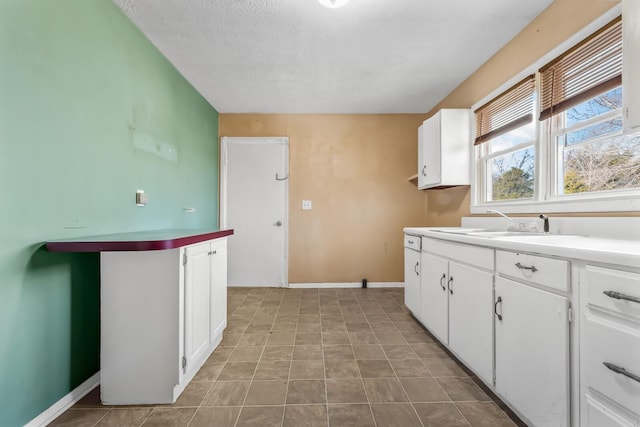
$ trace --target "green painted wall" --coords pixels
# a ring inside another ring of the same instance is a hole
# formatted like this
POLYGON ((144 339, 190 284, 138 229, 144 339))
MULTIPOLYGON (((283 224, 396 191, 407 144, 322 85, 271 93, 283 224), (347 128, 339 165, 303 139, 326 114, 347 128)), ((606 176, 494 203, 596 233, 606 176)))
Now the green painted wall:
POLYGON ((110 0, 0 0, 0 426, 9 427, 25 424, 99 370, 99 257, 95 254, 51 254, 42 248, 43 241, 77 236, 163 228, 217 227, 218 172, 217 113, 178 73, 110 0), (151 202, 144 208, 134 206, 135 189, 145 189, 151 202), (196 207, 196 213, 186 214, 183 207, 196 207))

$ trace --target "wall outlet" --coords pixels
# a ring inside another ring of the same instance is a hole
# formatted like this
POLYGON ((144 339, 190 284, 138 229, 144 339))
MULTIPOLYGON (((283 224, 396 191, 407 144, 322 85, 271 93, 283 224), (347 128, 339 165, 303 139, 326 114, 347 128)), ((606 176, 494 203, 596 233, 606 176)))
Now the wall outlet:
POLYGON ((302 200, 302 210, 311 210, 312 208, 312 201, 310 200, 302 200))

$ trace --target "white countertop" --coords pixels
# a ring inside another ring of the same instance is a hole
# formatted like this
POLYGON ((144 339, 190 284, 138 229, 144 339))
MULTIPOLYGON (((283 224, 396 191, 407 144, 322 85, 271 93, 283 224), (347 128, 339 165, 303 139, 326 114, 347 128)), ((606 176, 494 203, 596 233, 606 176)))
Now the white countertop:
POLYGON ((602 263, 615 264, 639 268, 640 264, 640 241, 605 238, 573 235, 565 236, 558 234, 550 236, 541 236, 533 233, 529 236, 510 236, 484 237, 436 231, 449 228, 450 227, 408 227, 403 229, 406 233, 444 240, 494 248, 519 251, 602 263))

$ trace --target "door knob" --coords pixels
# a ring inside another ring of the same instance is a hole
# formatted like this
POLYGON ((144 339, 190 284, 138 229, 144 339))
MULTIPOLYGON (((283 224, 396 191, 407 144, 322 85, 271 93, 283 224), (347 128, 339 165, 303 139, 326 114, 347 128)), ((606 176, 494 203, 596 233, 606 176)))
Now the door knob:
POLYGON ((278 227, 282 226, 282 222, 281 221, 277 221, 274 225, 278 226, 278 227))

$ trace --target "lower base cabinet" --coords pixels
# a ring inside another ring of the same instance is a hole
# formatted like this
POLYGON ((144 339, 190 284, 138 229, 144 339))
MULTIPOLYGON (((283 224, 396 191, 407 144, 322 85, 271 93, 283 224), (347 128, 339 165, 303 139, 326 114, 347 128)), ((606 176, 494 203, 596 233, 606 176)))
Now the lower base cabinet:
POLYGON ((493 301, 493 275, 483 271, 454 262, 450 262, 449 271, 449 345, 451 350, 484 381, 492 383, 493 351, 493 318, 491 310, 493 301))
POLYGON ((179 396, 221 340, 226 323, 227 260, 226 237, 175 249, 127 252, 101 252, 101 403, 116 405, 173 403, 179 396))
POLYGON ((495 387, 497 394, 514 408, 534 426, 568 426, 570 415, 570 379, 568 298, 497 276, 495 283, 495 376, 495 387))
POLYGON ((631 271, 607 266, 586 265, 582 270, 581 282, 581 302, 582 306, 580 348, 580 372, 582 419, 581 424, 600 427, 617 426, 640 426, 640 270, 631 271))
POLYGON ((493 274, 428 252, 422 252, 421 258, 422 270, 422 321, 425 327, 444 344, 448 346, 453 353, 486 382, 492 383, 493 353, 493 319, 492 314, 493 290, 493 274))

